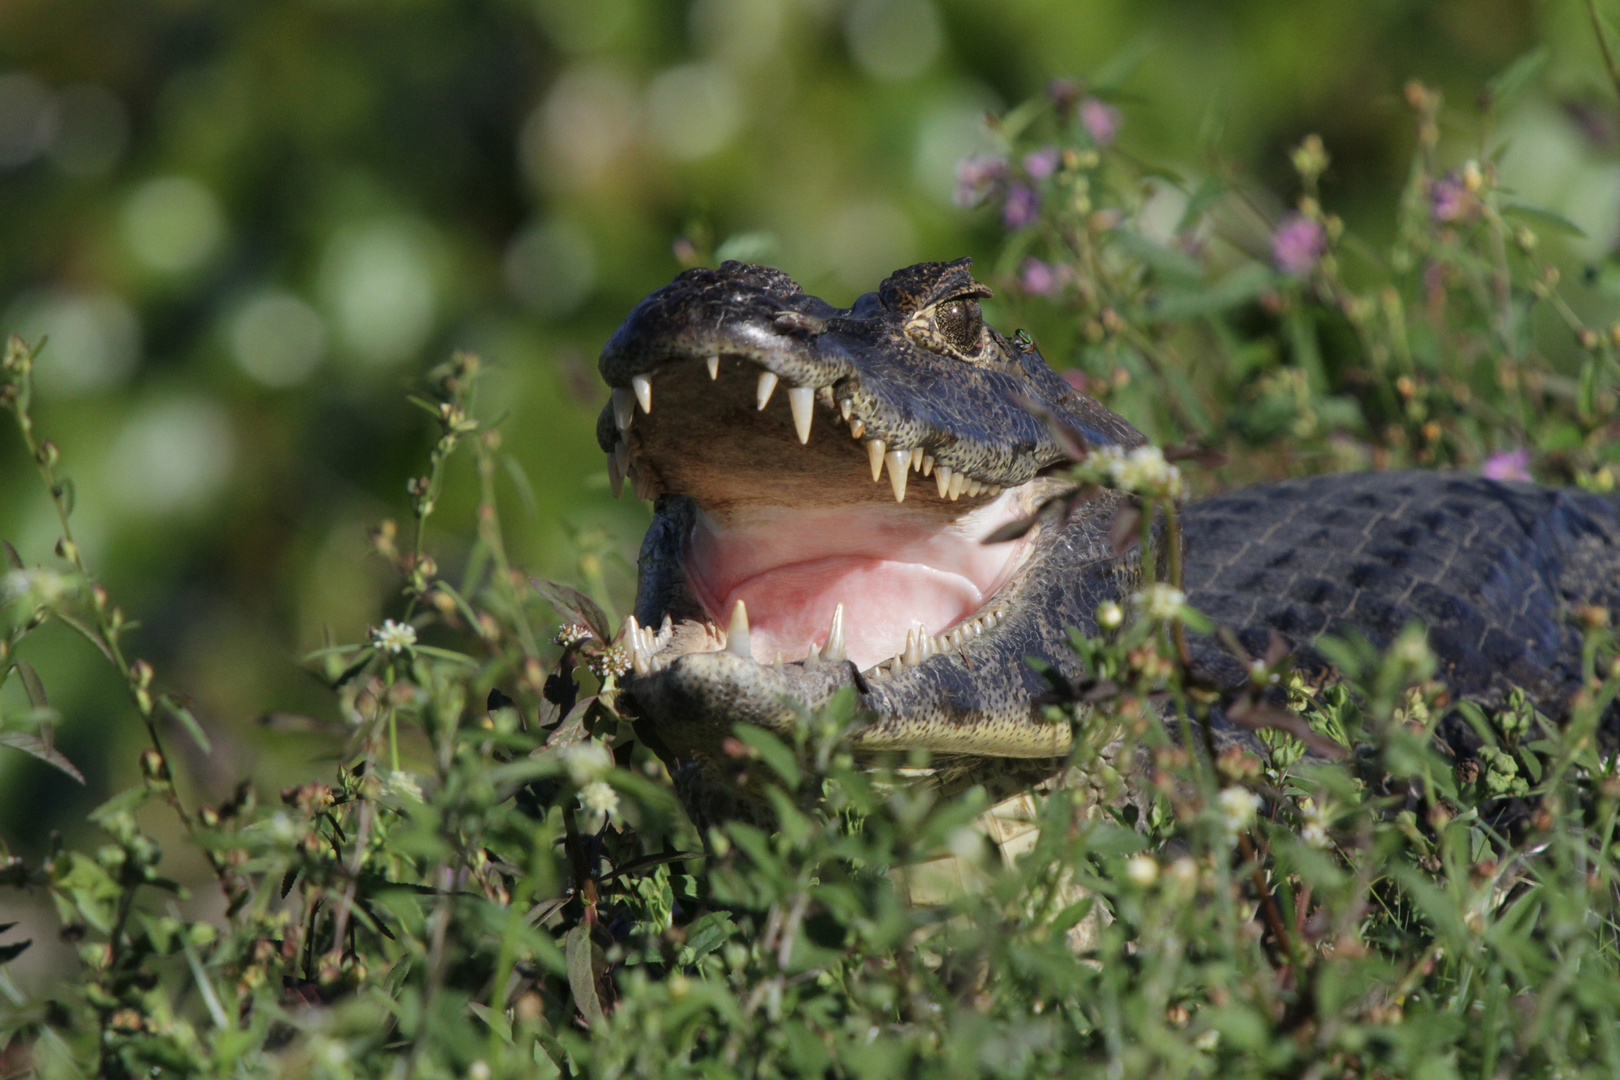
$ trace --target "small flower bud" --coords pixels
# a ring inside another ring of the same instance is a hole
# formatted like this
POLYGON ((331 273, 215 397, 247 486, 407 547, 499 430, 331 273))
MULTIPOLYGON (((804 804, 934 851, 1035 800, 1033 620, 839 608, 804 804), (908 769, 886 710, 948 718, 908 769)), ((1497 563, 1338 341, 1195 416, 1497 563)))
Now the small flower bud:
POLYGON ((141 689, 145 689, 150 686, 153 677, 154 671, 151 665, 143 659, 138 659, 130 667, 130 675, 136 686, 141 689))
POLYGON ((58 540, 55 549, 57 555, 65 560, 76 563, 78 559, 78 547, 71 539, 64 537, 58 540))
POLYGON ((53 441, 46 439, 40 445, 36 454, 36 459, 42 466, 53 467, 58 463, 60 456, 59 449, 53 441))
POLYGON ((151 784, 158 785, 166 783, 168 778, 166 762, 162 754, 154 748, 147 748, 142 751, 139 759, 141 772, 144 780, 151 784))

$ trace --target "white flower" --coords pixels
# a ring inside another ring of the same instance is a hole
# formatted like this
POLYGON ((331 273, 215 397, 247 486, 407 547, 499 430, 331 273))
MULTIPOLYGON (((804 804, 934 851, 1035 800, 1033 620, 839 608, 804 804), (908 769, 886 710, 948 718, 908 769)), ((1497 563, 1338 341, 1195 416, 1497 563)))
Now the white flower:
POLYGON ((587 626, 572 623, 561 626, 553 637, 554 643, 562 647, 571 647, 593 639, 595 635, 587 626))
POLYGON ((413 775, 402 770, 391 770, 383 776, 382 790, 384 794, 406 797, 418 802, 425 801, 422 789, 413 775))
POLYGON ((1099 604, 1096 611, 1096 620, 1099 626, 1105 629, 1114 629, 1120 626, 1123 621, 1124 615, 1123 611, 1119 604, 1111 600, 1106 600, 1099 604))
POLYGON ((7 602, 29 598, 32 607, 49 607, 64 597, 68 591, 68 581, 63 575, 53 570, 42 568, 36 568, 29 570, 11 570, 0 581, 0 601, 7 602))
POLYGON ((562 758, 572 783, 582 789, 605 774, 613 768, 613 760, 607 749, 600 743, 594 740, 587 739, 571 745, 562 751, 562 758))
POLYGON ((372 645, 383 651, 398 654, 406 651, 416 643, 415 627, 408 623, 399 623, 390 619, 384 622, 381 628, 374 630, 372 636, 372 645))
POLYGON ((596 780, 585 785, 580 791, 578 796, 581 808, 590 813, 612 815, 619 811, 619 795, 606 781, 596 780))
POLYGON ((1186 599, 1186 595, 1183 591, 1165 583, 1155 583, 1132 595, 1132 602, 1143 614, 1152 619, 1163 621, 1173 618, 1178 614, 1186 599))
POLYGON ((1218 796, 1218 804, 1228 832, 1234 836, 1246 830, 1255 821, 1261 802, 1260 797, 1246 788, 1234 785, 1223 789, 1218 796))
POLYGON ((1159 864, 1152 856, 1145 854, 1138 854, 1130 858, 1126 863, 1125 870, 1126 877, 1135 884, 1144 888, 1153 885, 1159 876, 1159 864))
POLYGON ((1328 815, 1325 807, 1319 807, 1311 798, 1303 798, 1300 803, 1300 812, 1302 821, 1301 838, 1309 845, 1320 848, 1328 847, 1330 842, 1327 831, 1328 815))
POLYGON ((1185 494, 1185 485, 1179 469, 1166 461, 1162 449, 1152 445, 1143 445, 1126 452, 1115 446, 1107 446, 1096 451, 1107 470, 1108 477, 1115 488, 1144 496, 1178 498, 1185 494))

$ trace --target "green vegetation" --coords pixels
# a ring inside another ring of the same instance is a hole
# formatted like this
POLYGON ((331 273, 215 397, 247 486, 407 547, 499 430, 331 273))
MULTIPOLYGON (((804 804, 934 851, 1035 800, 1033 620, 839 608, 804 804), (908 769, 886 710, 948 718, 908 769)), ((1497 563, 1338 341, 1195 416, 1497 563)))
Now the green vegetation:
MULTIPOLYGON (((1586 686, 1567 721, 1554 727, 1515 700, 1497 715, 1462 706, 1490 746, 1475 762, 1442 760, 1428 736, 1450 708, 1418 635, 1380 656, 1353 640, 1329 645, 1346 681, 1317 694, 1262 660, 1255 686, 1287 685, 1293 712, 1268 715, 1264 757, 1198 754, 1199 701, 1176 660, 1178 626, 1199 621, 1170 594, 1086 649, 1107 714, 1053 707, 1052 722, 1077 724, 1075 761, 1095 782, 1039 800, 1039 837, 1029 854, 1005 861, 973 826, 983 798, 944 801, 895 773, 912 761, 853 761, 838 737, 857 717, 848 705, 806 720, 792 744, 739 730, 735 749, 767 787, 779 828, 729 824, 699 837, 681 811, 666 773, 614 711, 623 569, 598 517, 570 543, 518 547, 525 498, 555 517, 558 485, 529 486, 541 439, 585 441, 589 410, 540 437, 551 412, 525 413, 496 333, 486 363, 464 352, 426 374, 414 396, 436 434, 412 470, 404 525, 382 519, 369 538, 394 592, 369 629, 336 637, 303 659, 319 683, 275 729, 300 749, 267 773, 215 775, 236 730, 208 722, 149 649, 203 657, 144 636, 133 614, 166 602, 138 577, 126 597, 96 561, 71 467, 83 414, 53 403, 53 345, 13 337, 0 367, 0 401, 15 423, 5 484, 36 470, 47 496, 55 555, 9 547, 0 589, 0 735, 10 767, 107 779, 95 739, 126 755, 129 785, 59 836, 11 810, 0 853, 0 1075, 105 1076, 1018 1076, 1605 1077, 1620 1074, 1619 769, 1598 725, 1620 690, 1620 649, 1609 612, 1587 609, 1586 686), (976 884, 935 904, 904 903, 901 870, 946 856, 977 868, 976 884), (52 667, 68 648, 109 664, 121 700, 86 698, 84 666, 52 667), (63 701, 98 701, 94 740, 63 701), (1326 737, 1357 747, 1351 756, 1306 755, 1326 737), (580 590, 530 576, 536 562, 580 590), (51 972, 12 975, 43 953, 51 972)), ((1195 170, 1151 166, 1131 140, 1128 64, 1083 83, 1057 83, 1002 114, 957 176, 977 222, 948 236, 994 236, 1000 324, 1033 326, 1043 351, 1173 452, 1195 490, 1291 472, 1422 464, 1613 490, 1620 463, 1620 295, 1607 243, 1507 188, 1501 131, 1529 132, 1538 86, 1568 77, 1541 49, 1502 67, 1476 110, 1446 111, 1439 91, 1414 82, 1403 93, 1413 155, 1392 196, 1364 199, 1348 226, 1333 202, 1335 139, 1293 135, 1280 196, 1214 155, 1195 170)), ((677 254, 697 260, 766 243, 758 230, 690 226, 677 254)), ((398 495, 358 496, 334 520, 381 519, 398 495)), ((360 366, 343 375, 369 411, 393 408, 360 366)), ((666 270, 591 300, 617 311, 666 270)), ((259 678, 247 665, 196 669, 209 685, 259 678)), ((158 210, 197 194, 184 186, 141 190, 158 210)), ((1129 477, 1080 461, 1077 476, 1134 487, 1129 477)), ((1179 483, 1137 491, 1170 511, 1179 483)), ((243 715, 286 706, 279 690, 243 715)), ((377 436, 402 455, 408 434, 377 436)))

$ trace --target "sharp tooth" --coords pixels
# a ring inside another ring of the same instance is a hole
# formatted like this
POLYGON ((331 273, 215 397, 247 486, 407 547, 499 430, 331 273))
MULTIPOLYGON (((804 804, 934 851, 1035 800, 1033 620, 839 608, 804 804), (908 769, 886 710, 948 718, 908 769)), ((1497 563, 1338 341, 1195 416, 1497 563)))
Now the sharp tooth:
POLYGON ((611 404, 617 429, 622 434, 630 428, 634 413, 634 397, 629 390, 622 388, 613 388, 611 392, 611 404))
POLYGON ((905 666, 903 657, 897 656, 890 661, 890 666, 889 675, 896 676, 902 674, 905 666))
POLYGON ((909 464, 910 469, 920 471, 924 455, 921 446, 913 448, 910 455, 909 464))
POLYGON ((969 479, 963 474, 958 473, 951 478, 949 495, 948 497, 953 501, 957 500, 966 488, 969 479))
POLYGON ((930 456, 925 454, 922 460, 921 471, 923 476, 929 476, 935 468, 935 460, 930 456))
POLYGON ((648 669, 648 659, 643 646, 640 628, 634 615, 628 617, 626 623, 625 640, 631 655, 632 667, 637 675, 646 674, 648 669))
POLYGON ((842 418, 847 422, 849 421, 852 413, 853 403, 852 399, 844 399, 839 405, 842 418))
POLYGON ((779 649, 775 654, 773 665, 779 667, 783 664, 783 654, 779 649))
POLYGON ((879 438, 866 442, 873 482, 878 481, 881 477, 886 448, 884 441, 879 438))
POLYGON ((901 658, 906 663, 913 666, 920 664, 922 660, 919 638, 919 631, 914 628, 908 632, 906 646, 901 658))
POLYGON ((840 603, 835 606, 825 646, 822 653, 823 658, 831 662, 843 662, 846 658, 844 635, 844 605, 840 603))
POLYGON ((612 495, 616 499, 621 498, 625 477, 619 461, 619 455, 616 448, 615 452, 606 455, 612 495))
POLYGON ((910 455, 906 450, 897 450, 888 451, 885 456, 888 466, 891 485, 897 502, 901 502, 904 498, 909 471, 908 467, 910 455))
POLYGON ((933 474, 938 489, 939 497, 943 499, 948 497, 953 477, 952 471, 948 466, 937 465, 933 474))
POLYGON ((836 404, 833 392, 831 387, 822 387, 817 390, 815 395, 817 400, 826 408, 830 410, 834 408, 836 404))
POLYGON ((925 660, 934 655, 937 650, 936 639, 927 632, 925 628, 919 627, 919 650, 921 657, 925 660))
POLYGON ((778 381, 778 376, 768 371, 764 371, 759 375, 756 393, 757 408, 762 411, 766 406, 778 381))
POLYGON ((711 355, 704 360, 711 380, 718 380, 720 358, 718 355, 711 355))
POLYGON ((666 613, 657 634, 658 641, 667 641, 672 634, 672 620, 670 615, 666 613))
POLYGON ((727 651, 742 658, 752 659, 749 623, 744 602, 739 599, 735 604, 731 614, 726 646, 727 651))
POLYGON ((813 411, 814 391, 807 387, 794 387, 787 391, 790 406, 797 435, 801 444, 807 443, 810 435, 813 411))
POLYGON ((808 669, 819 665, 820 661, 820 657, 819 646, 812 642, 803 661, 803 666, 808 669))
POLYGON ((998 496, 1003 490, 1001 486, 997 485, 989 485, 985 490, 988 495, 993 496, 998 496))
POLYGON ((850 432, 853 438, 860 439, 865 430, 863 421, 858 418, 850 422, 850 432))
POLYGON ((968 485, 967 494, 974 496, 978 495, 982 489, 981 483, 975 480, 970 480, 968 485))
POLYGON ((650 414, 651 404, 651 388, 650 377, 646 375, 632 376, 632 387, 636 400, 639 404, 643 413, 650 414))

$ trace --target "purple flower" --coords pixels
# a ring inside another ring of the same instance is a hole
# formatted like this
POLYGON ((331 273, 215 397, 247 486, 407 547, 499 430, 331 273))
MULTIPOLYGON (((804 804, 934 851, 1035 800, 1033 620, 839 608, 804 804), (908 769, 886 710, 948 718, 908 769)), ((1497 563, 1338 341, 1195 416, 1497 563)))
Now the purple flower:
POLYGON ((1431 182, 1429 190, 1431 216, 1437 221, 1446 223, 1461 221, 1474 216, 1480 207, 1476 196, 1454 171, 1431 182))
POLYGON ((1048 146, 1025 155, 1023 159, 1023 169, 1032 180, 1045 179, 1055 171, 1059 158, 1059 152, 1056 147, 1048 146))
POLYGON ((1008 186, 1006 198, 1002 211, 1003 224, 1010 229, 1016 229, 1030 224, 1037 218, 1039 209, 1039 199, 1035 190, 1028 185, 1020 182, 1014 182, 1008 186))
POLYGON ((1309 275, 1325 252, 1326 240, 1324 231, 1318 222, 1299 214, 1290 214, 1272 236, 1272 253, 1274 262, 1278 269, 1287 274, 1302 278, 1309 275))
POLYGON ((1532 481, 1529 471, 1530 453, 1526 448, 1519 448, 1514 450, 1500 451, 1489 456, 1481 467, 1481 474, 1487 478, 1497 480, 1532 481))
POLYGON ((1023 290, 1031 295, 1046 296, 1055 295, 1059 290, 1059 278, 1053 267, 1042 260, 1032 257, 1026 257, 1022 264, 1020 274, 1020 283, 1023 290))
POLYGON ((965 208, 970 208, 981 204, 1004 182, 1008 169, 1007 160, 998 156, 986 155, 964 158, 957 164, 954 198, 957 204, 965 208))
POLYGON ((1094 143, 1099 147, 1107 148, 1114 142, 1122 122, 1122 117, 1119 110, 1094 97, 1086 97, 1079 106, 1079 115, 1082 125, 1094 143))

